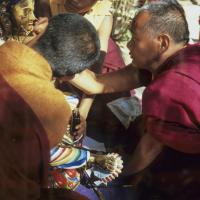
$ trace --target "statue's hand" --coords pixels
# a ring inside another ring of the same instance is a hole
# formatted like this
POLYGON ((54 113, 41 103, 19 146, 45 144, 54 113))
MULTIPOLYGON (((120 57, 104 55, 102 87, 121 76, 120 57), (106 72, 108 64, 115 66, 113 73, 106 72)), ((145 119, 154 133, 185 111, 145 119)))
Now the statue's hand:
POLYGON ((105 157, 105 165, 106 169, 107 169, 111 172, 117 172, 118 174, 122 172, 121 171, 123 167, 123 162, 120 155, 116 153, 109 153, 111 154, 107 154, 105 157))
POLYGON ((108 170, 110 174, 105 178, 102 179, 103 182, 109 182, 113 180, 117 177, 119 176, 119 175, 122 171, 123 165, 123 161, 120 155, 116 153, 110 153, 106 155, 96 155, 95 158, 95 163, 100 166, 106 170, 108 170))

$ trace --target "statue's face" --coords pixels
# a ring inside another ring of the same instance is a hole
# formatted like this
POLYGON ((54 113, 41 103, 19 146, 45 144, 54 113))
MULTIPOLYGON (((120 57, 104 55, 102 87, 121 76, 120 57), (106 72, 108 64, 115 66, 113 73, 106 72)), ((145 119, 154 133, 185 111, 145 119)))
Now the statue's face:
POLYGON ((19 2, 12 7, 12 13, 18 27, 22 27, 25 31, 32 31, 33 29, 34 23, 36 20, 36 18, 34 14, 34 0, 20 0, 19 2))

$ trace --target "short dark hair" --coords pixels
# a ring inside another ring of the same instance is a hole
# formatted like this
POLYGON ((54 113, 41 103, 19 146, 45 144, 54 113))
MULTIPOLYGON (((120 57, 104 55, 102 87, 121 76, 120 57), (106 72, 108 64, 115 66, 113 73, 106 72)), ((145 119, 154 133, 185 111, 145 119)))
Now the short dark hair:
POLYGON ((185 13, 181 5, 176 1, 172 0, 171 1, 167 0, 169 1, 160 1, 152 2, 144 6, 137 12, 136 16, 136 18, 139 13, 143 11, 147 11, 150 15, 150 19, 149 20, 144 27, 144 29, 148 29, 152 34, 152 35, 162 33, 168 33, 176 43, 182 42, 187 43, 188 43, 189 39, 189 34, 188 25, 186 20, 185 13))
POLYGON ((65 13, 54 16, 50 20, 47 29, 41 37, 33 47, 42 54, 51 65, 54 77, 61 77, 67 75, 73 75, 82 71, 87 68, 91 66, 98 60, 100 52, 100 44, 97 32, 91 23, 83 17, 81 15, 69 13, 65 13))

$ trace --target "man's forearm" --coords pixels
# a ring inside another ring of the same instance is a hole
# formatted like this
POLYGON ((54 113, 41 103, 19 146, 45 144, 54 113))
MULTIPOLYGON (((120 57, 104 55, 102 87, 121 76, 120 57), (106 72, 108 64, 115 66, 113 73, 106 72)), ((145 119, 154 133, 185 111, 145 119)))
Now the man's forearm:
POLYGON ((93 94, 108 93, 126 91, 143 86, 147 85, 151 80, 151 76, 150 72, 144 70, 140 70, 130 65, 118 71, 117 71, 105 74, 98 75, 94 73, 89 70, 85 70, 79 74, 75 75, 75 77, 69 82, 73 84, 73 85, 81 90, 87 94, 93 94))
POLYGON ((89 96, 91 97, 84 95, 81 100, 79 107, 79 111, 81 116, 86 120, 91 107, 94 100, 95 96, 89 96))
POLYGON ((155 160, 162 150, 163 149, 163 145, 158 141, 151 136, 150 134, 146 133, 142 136, 142 137, 137 146, 133 154, 128 162, 128 163, 124 169, 124 175, 130 175, 135 174, 140 172, 146 168, 155 160))
POLYGON ((104 85, 103 89, 103 93, 120 92, 125 91, 129 91, 129 90, 144 86, 147 86, 151 81, 152 77, 151 73, 145 70, 141 70, 136 68, 131 65, 129 65, 122 69, 117 71, 101 75, 96 75, 96 80, 103 85, 104 85))

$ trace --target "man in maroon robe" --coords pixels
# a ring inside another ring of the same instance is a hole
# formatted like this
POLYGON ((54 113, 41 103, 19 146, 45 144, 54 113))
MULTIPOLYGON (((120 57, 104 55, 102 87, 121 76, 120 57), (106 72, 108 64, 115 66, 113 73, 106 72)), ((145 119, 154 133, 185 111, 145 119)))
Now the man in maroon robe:
MULTIPOLYGON (((113 73, 95 76, 96 89, 79 87, 89 93, 104 93, 122 91, 136 87, 141 86, 149 81, 149 75, 146 71, 152 73, 152 80, 145 90, 143 97, 143 107, 144 131, 129 162, 125 165, 124 174, 129 175, 144 172, 144 176, 140 184, 142 190, 140 199, 149 200, 155 199, 168 200, 187 200, 189 199, 198 200, 200 196, 200 174, 199 170, 200 166, 200 110, 199 106, 200 98, 200 44, 188 46, 189 34, 188 28, 183 9, 176 1, 170 2, 158 1, 146 5, 140 9, 133 20, 131 28, 132 34, 132 38, 128 45, 133 62, 132 66, 128 66, 123 69, 113 73)), ((79 75, 85 76, 85 80, 91 81, 92 77, 87 73, 79 75)))
POLYGON ((200 163, 200 110, 199 106, 200 96, 200 44, 187 46, 188 36, 188 30, 187 25, 182 7, 178 4, 161 2, 154 2, 141 9, 134 19, 131 27, 133 38, 129 43, 130 53, 137 67, 150 71, 153 75, 153 79, 144 92, 143 97, 143 102, 144 132, 139 143, 136 148, 131 160, 126 169, 126 174, 144 172, 144 176, 140 185, 142 190, 140 199, 171 199, 193 199, 197 200, 200 196, 199 188, 200 184, 200 175, 199 171, 200 163))

